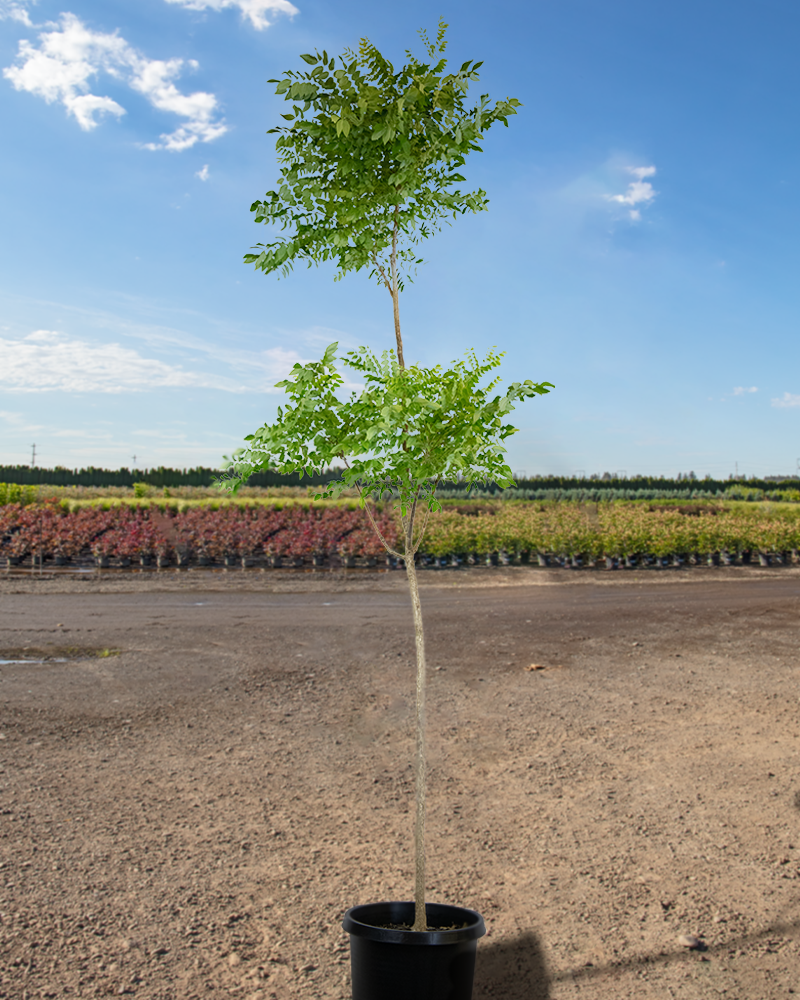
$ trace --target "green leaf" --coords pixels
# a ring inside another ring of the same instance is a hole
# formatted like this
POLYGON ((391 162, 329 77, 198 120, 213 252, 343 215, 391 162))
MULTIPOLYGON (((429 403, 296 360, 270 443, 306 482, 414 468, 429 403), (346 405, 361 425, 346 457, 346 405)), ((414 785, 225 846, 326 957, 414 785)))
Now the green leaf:
POLYGON ((469 153, 480 151, 475 140, 516 111, 519 102, 511 97, 492 105, 485 94, 475 107, 468 94, 469 81, 481 63, 462 62, 460 76, 449 71, 440 47, 421 60, 409 52, 405 64, 396 68, 366 39, 355 52, 345 51, 334 70, 335 59, 326 52, 300 56, 311 71, 288 71, 276 85, 276 92, 291 103, 293 113, 281 116, 287 124, 277 129, 278 182, 262 199, 270 208, 256 215, 256 221, 285 230, 284 252, 266 254, 257 265, 265 273, 285 273, 296 264, 336 264, 336 278, 365 267, 380 282, 384 281, 374 262, 397 241, 398 287, 411 280, 422 259, 415 246, 457 215, 486 210, 487 201, 483 191, 464 191, 460 169, 469 153))
POLYGON ((240 483, 259 470, 274 468, 285 473, 327 467, 345 460, 347 466, 327 490, 358 486, 364 496, 378 490, 392 490, 402 511, 418 501, 435 510, 435 484, 447 479, 462 478, 470 482, 493 481, 502 486, 512 485, 503 444, 517 429, 498 420, 498 414, 513 410, 515 402, 549 392, 551 383, 513 383, 504 395, 495 395, 496 377, 486 381, 503 357, 492 350, 482 361, 472 352, 447 368, 399 367, 390 351, 376 358, 366 347, 347 353, 343 364, 354 372, 364 388, 343 400, 339 396, 344 380, 336 367, 336 343, 329 345, 319 363, 295 364, 289 377, 277 385, 285 390, 290 404, 278 410, 276 422, 262 427, 246 440, 254 443, 237 454, 230 474, 240 483))

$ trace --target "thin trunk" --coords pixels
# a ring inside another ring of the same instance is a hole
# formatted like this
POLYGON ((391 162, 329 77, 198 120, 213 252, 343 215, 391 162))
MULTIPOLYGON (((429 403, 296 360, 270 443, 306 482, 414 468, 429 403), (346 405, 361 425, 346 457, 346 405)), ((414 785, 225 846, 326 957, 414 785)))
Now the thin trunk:
POLYGON ((404 362, 399 307, 399 287, 397 269, 397 245, 398 227, 397 218, 399 210, 396 206, 395 211, 395 219, 392 238, 392 249, 390 257, 391 287, 391 292, 393 303, 393 311, 397 350, 398 363, 401 369, 405 367, 404 362))
POLYGON ((425 902, 425 831, 426 785, 425 719, 426 663, 422 614, 413 552, 407 539, 405 562, 413 613, 416 641, 416 743, 415 766, 415 828, 414 832, 415 850, 415 912, 414 931, 427 931, 427 924, 425 902))
POLYGON ((400 368, 405 368, 404 364, 403 349, 399 313, 399 295, 396 286, 393 291, 393 298, 394 320, 397 348, 398 361, 400 368))

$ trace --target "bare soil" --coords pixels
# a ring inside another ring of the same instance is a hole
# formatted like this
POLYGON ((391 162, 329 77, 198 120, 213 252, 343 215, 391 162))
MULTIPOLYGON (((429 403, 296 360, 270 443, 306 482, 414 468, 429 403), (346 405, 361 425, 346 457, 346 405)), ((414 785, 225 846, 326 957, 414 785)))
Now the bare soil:
MULTIPOLYGON (((10 1000, 131 994, 140 1000, 348 998, 348 944, 340 922, 348 905, 412 895, 413 628, 403 574, 87 574, 79 579, 12 576, 0 580, 0 660, 37 655, 46 662, 0 664, 0 998, 10 1000)), ((430 669, 429 899, 480 909, 490 931, 479 945, 475 1000, 657 1000, 776 1000, 800 991, 800 570, 735 568, 619 573, 480 568, 422 574, 430 669), (701 947, 679 942, 693 934, 701 947)))

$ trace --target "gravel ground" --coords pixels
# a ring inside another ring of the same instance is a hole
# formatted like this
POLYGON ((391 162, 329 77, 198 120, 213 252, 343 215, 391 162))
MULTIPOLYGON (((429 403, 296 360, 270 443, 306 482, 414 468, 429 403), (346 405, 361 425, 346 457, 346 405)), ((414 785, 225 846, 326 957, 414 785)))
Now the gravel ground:
MULTIPOLYGON (((410 896, 412 885, 413 630, 403 574, 274 573, 65 574, 52 578, 18 574, 0 578, 0 659, 38 656, 46 662, 0 665, 0 998, 131 996, 145 1000, 348 998, 348 946, 340 918, 349 904, 410 896)), ((634 1000, 772 1000, 800 992, 800 673, 797 654, 800 570, 740 568, 614 573, 481 568, 422 574, 430 668, 429 898, 478 908, 490 930, 479 946, 475 1000, 634 1000)))

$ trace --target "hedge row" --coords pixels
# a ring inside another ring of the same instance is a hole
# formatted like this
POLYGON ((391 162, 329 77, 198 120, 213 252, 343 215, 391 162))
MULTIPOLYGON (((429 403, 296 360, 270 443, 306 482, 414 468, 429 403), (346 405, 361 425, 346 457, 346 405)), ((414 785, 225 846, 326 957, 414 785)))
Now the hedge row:
MULTIPOLYGON (((89 558, 126 563, 139 560, 215 563, 260 559, 321 562, 336 556, 346 561, 383 558, 384 552, 363 511, 352 504, 322 505, 300 503, 209 506, 188 502, 173 507, 153 505, 81 505, 71 510, 57 503, 40 506, 7 505, 0 510, 0 557, 13 565, 33 555, 61 563, 89 558)), ((490 558, 548 557, 566 561, 619 560, 639 557, 692 559, 722 553, 725 560, 743 553, 783 554, 800 548, 800 509, 737 506, 732 508, 701 506, 681 509, 622 503, 601 505, 500 503, 451 507, 431 516, 422 550, 436 560, 490 558)), ((397 545, 398 524, 389 505, 375 511, 382 530, 390 544, 397 545)))
MULTIPOLYGON (((581 486, 543 485, 550 480, 542 479, 541 485, 533 486, 530 481, 519 481, 513 489, 501 490, 491 483, 488 487, 475 487, 468 494, 463 486, 445 484, 436 491, 441 500, 524 500, 536 502, 551 502, 668 501, 683 502, 699 501, 800 502, 800 490, 794 484, 780 484, 762 488, 755 484, 729 484, 724 487, 693 486, 687 481, 635 488, 623 481, 603 484, 593 483, 581 486)), ((136 500, 161 493, 163 497, 177 496, 212 499, 220 495, 217 489, 206 483, 167 487, 141 482, 131 485, 28 485, 0 482, 0 506, 9 503, 33 503, 46 500, 89 495, 95 498, 112 498, 136 500)), ((315 480, 304 479, 301 486, 295 476, 290 484, 257 484, 254 476, 239 495, 251 500, 266 493, 270 498, 282 494, 308 495, 309 491, 313 492, 312 482, 321 482, 326 477, 319 477, 315 480)))

